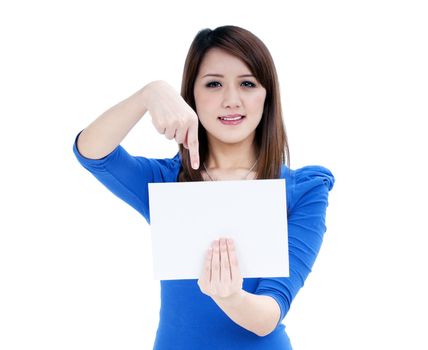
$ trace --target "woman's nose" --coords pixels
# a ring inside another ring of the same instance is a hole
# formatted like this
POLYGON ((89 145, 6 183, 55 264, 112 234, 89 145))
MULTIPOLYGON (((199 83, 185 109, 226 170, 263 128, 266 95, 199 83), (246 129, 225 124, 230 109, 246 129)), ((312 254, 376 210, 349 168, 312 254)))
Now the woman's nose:
POLYGON ((237 108, 241 107, 241 99, 240 94, 238 89, 234 87, 231 87, 224 89, 223 100, 223 108, 237 108))

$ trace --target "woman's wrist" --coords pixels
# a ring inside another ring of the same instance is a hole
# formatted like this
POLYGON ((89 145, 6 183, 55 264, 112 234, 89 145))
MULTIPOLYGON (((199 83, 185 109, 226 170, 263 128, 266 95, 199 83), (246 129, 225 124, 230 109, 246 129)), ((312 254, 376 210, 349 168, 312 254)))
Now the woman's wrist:
POLYGON ((165 81, 161 80, 156 80, 147 84, 136 93, 139 95, 139 99, 143 105, 144 109, 149 110, 150 110, 150 101, 152 98, 154 92, 159 86, 167 84, 165 81))
POLYGON ((244 300, 246 295, 246 292, 242 289, 227 298, 216 297, 212 297, 216 303, 220 306, 223 306, 233 308, 238 308, 244 300))

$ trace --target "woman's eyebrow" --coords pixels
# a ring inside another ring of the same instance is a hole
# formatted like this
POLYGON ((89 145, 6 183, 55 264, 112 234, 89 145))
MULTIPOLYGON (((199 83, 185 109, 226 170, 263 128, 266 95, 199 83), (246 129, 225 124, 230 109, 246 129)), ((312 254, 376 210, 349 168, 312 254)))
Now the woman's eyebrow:
MULTIPOLYGON (((224 75, 211 73, 209 73, 201 77, 204 78, 210 76, 215 77, 219 77, 224 78, 224 75)), ((249 77, 254 77, 254 75, 252 74, 242 74, 244 75, 239 75, 238 78, 249 77)))

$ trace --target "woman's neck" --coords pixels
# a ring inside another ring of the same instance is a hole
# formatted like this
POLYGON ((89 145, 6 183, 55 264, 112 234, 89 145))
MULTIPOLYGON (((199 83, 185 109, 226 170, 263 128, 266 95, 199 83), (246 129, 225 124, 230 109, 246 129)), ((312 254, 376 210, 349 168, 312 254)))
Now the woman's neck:
POLYGON ((252 174, 248 174, 249 169, 255 170, 254 166, 257 159, 256 150, 254 144, 249 142, 236 144, 214 144, 210 142, 208 156, 205 162, 205 166, 210 174, 205 177, 211 176, 218 180, 224 180, 243 179, 246 174, 248 179, 253 178, 255 173, 253 170, 252 174))
POLYGON ((209 153, 205 163, 207 167, 229 170, 236 168, 250 168, 257 158, 255 146, 252 139, 249 138, 242 142, 234 144, 228 144, 219 142, 216 140, 209 140, 209 153))

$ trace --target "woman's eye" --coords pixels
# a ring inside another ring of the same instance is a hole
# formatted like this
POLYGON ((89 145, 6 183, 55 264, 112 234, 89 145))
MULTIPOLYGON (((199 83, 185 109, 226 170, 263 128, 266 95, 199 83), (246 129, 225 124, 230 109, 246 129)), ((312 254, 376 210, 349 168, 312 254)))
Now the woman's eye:
POLYGON ((206 84, 206 87, 213 88, 221 86, 221 84, 219 82, 215 81, 211 82, 210 82, 206 84))
MULTIPOLYGON (((208 82, 206 85, 206 87, 211 88, 217 88, 222 86, 220 82, 216 81, 211 81, 213 82, 208 82)), ((252 88, 256 87, 256 84, 250 81, 245 81, 241 83, 241 86, 252 88)))
POLYGON ((240 84, 246 87, 256 87, 256 86, 253 82, 249 81, 245 81, 240 84))

